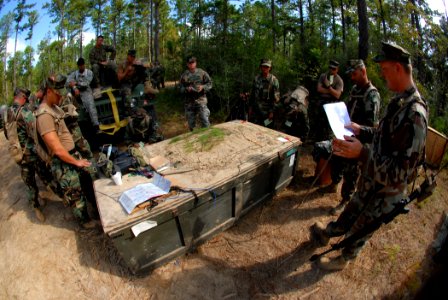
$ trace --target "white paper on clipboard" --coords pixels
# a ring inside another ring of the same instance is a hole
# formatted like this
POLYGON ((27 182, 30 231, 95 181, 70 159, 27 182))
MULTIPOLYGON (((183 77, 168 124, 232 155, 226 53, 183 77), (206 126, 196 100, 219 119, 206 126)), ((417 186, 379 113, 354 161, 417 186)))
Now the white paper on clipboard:
POLYGON ((353 132, 343 126, 351 123, 347 108, 345 102, 337 102, 335 103, 329 103, 323 105, 331 128, 336 138, 339 139, 344 140, 344 135, 349 136, 353 136, 353 132))

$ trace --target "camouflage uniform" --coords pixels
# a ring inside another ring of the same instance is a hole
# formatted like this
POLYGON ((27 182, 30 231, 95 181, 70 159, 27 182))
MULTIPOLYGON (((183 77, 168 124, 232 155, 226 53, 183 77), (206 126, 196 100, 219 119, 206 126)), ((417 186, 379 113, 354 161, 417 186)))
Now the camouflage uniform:
POLYGON ((308 105, 308 99, 309 91, 304 87, 299 85, 296 89, 282 97, 285 110, 285 119, 283 123, 283 128, 286 133, 295 136, 299 137, 303 141, 305 140, 309 132, 308 105))
POLYGON ((77 83, 76 84, 75 89, 79 90, 79 96, 83 105, 85 109, 89 114, 91 122, 93 126, 98 126, 99 124, 97 110, 95 104, 92 90, 90 86, 94 76, 92 71, 86 68, 82 74, 77 70, 73 72, 68 76, 67 80, 66 87, 69 88, 69 83, 73 81, 77 83))
MULTIPOLYGON (((34 144, 32 138, 27 133, 26 121, 27 123, 31 119, 35 119, 32 113, 29 109, 26 104, 22 108, 19 104, 15 103, 7 110, 7 122, 13 121, 16 115, 17 133, 18 139, 23 152, 23 157, 19 165, 21 169, 21 176, 23 181, 27 187, 27 195, 30 205, 34 208, 39 208, 40 206, 38 199, 38 189, 35 177, 37 156, 34 150, 34 144)), ((8 133, 5 130, 6 137, 8 133)))
POLYGON ((89 59, 92 71, 94 75, 95 80, 99 85, 100 81, 100 69, 105 67, 99 63, 103 61, 107 61, 107 52, 111 52, 108 63, 106 67, 116 71, 117 66, 113 61, 116 55, 116 49, 112 46, 107 45, 103 45, 99 47, 94 46, 91 50, 89 54, 89 59))
MULTIPOLYGON (((86 198, 82 190, 79 173, 79 170, 76 166, 66 163, 55 155, 51 159, 50 165, 53 176, 58 185, 58 190, 65 206, 71 206, 73 214, 82 225, 90 220, 87 210, 87 205, 86 198)), ((39 117, 45 114, 49 114, 55 120, 54 112, 50 113, 42 110, 42 105, 36 112, 38 122, 39 117)), ((55 119, 56 132, 59 136, 59 131, 63 125, 60 123, 65 123, 63 119, 57 122, 55 119)), ((75 148, 69 151, 69 152, 73 157, 80 158, 81 156, 75 148)), ((59 117, 63 116, 64 112, 60 109, 58 111, 59 117)), ((37 126, 39 134, 39 126, 37 126)))
MULTIPOLYGON (((277 107, 277 103, 280 101, 279 81, 273 74, 269 74, 267 79, 260 74, 255 77, 253 84, 249 104, 252 111, 249 121, 253 122, 260 125, 264 126, 264 121, 268 118, 270 113, 274 113, 277 107)), ((273 122, 268 125, 268 127, 273 127, 273 122)))
MULTIPOLYGON (((339 100, 329 94, 320 94, 319 97, 316 118, 317 123, 316 123, 319 127, 316 133, 316 140, 319 141, 330 139, 332 135, 330 125, 323 106, 324 104, 338 102, 339 100)), ((331 87, 336 90, 343 91, 344 85, 342 78, 337 74, 333 76, 333 80, 329 82, 331 87)), ((318 82, 325 87, 325 83, 331 76, 329 72, 321 74, 318 82)))
MULTIPOLYGON (((372 144, 364 144, 360 159, 360 163, 362 175, 358 181, 357 190, 349 203, 336 221, 329 224, 325 230, 327 235, 331 237, 338 236, 345 234, 349 235, 360 230, 368 224, 390 212, 399 201, 406 197, 408 184, 419 163, 424 159, 424 151, 428 121, 428 113, 426 104, 414 86, 401 94, 396 95, 389 103, 385 117, 380 121, 378 129, 367 127, 362 127, 359 137, 360 141, 364 143, 372 141, 372 144)), ((342 255, 346 260, 355 258, 362 247, 373 233, 342 249, 342 255)))
POLYGON ((181 75, 180 82, 180 92, 184 95, 185 105, 185 112, 190 130, 194 129, 196 125, 196 117, 199 116, 202 127, 209 127, 210 125, 209 118, 210 112, 207 106, 206 92, 210 91, 212 87, 212 81, 208 73, 200 68, 196 68, 193 74, 188 69, 181 75), (196 89, 197 85, 202 85, 203 88, 199 93, 196 89), (191 86, 193 90, 190 92, 186 89, 191 86))
MULTIPOLYGON (((380 96, 376 88, 369 82, 365 87, 353 86, 350 94, 350 98, 347 107, 352 121, 358 124, 372 127, 377 126, 379 121, 378 119, 380 107, 380 96)), ((331 159, 331 175, 333 184, 338 184, 343 176, 344 180, 341 189, 342 203, 349 201, 354 192, 359 173, 358 164, 356 160, 352 160, 333 155, 331 159)))

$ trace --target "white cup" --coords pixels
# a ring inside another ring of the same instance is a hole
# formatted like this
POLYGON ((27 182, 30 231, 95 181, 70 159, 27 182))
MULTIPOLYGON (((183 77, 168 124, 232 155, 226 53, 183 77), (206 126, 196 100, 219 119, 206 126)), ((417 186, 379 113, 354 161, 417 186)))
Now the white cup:
POLYGON ((122 177, 121 172, 116 172, 113 176, 112 174, 112 178, 115 184, 117 185, 121 185, 122 183, 122 177))

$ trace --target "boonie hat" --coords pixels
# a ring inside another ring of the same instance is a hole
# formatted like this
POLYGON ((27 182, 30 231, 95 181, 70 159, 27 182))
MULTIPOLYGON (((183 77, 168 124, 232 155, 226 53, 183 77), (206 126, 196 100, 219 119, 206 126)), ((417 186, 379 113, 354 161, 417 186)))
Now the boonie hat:
POLYGON ((260 64, 260 66, 265 66, 272 67, 272 61, 268 59, 261 59, 260 64))
POLYGON ((364 63, 362 59, 351 59, 350 61, 349 59, 347 70, 346 72, 347 74, 352 72, 359 68, 365 67, 364 63))
POLYGON ((403 48, 393 43, 389 42, 384 42, 383 40, 382 45, 382 49, 381 53, 376 56, 375 56, 373 60, 378 63, 384 61, 393 61, 402 62, 408 64, 412 63, 411 62, 411 56, 409 52, 403 48))
POLYGON ((67 78, 67 77, 61 74, 56 74, 58 75, 53 75, 48 77, 46 81, 46 87, 49 88, 56 90, 61 95, 65 95, 66 93, 65 85, 67 78))
POLYGON ((129 51, 128 49, 127 55, 129 55, 135 57, 136 57, 136 50, 134 49, 130 49, 129 51))
POLYGON ((335 60, 330 60, 329 63, 329 68, 330 68, 334 69, 339 67, 339 62, 335 60))

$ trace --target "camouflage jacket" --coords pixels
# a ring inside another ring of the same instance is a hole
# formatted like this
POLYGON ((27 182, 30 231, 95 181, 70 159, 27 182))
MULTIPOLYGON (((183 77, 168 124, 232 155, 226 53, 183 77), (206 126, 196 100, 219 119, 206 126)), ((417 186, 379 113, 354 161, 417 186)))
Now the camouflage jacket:
POLYGON ((361 88, 355 85, 351 91, 350 96, 347 107, 349 112, 351 121, 363 125, 372 127, 378 125, 379 120, 380 100, 380 96, 376 88, 369 82, 366 86, 361 88))
POLYGON ((110 60, 114 60, 116 55, 116 51, 114 47, 113 46, 105 45, 100 46, 102 47, 96 48, 98 47, 93 47, 90 52, 89 55, 89 60, 91 65, 98 64, 99 62, 106 61, 107 59, 107 52, 110 52, 110 60))
POLYGON ((206 92, 210 91, 212 87, 212 80, 207 72, 200 68, 196 68, 192 74, 188 69, 181 75, 180 82, 180 92, 184 95, 187 102, 190 102, 198 100, 202 100, 206 102, 206 92), (203 89, 199 92, 197 90, 197 85, 202 85, 203 89), (190 93, 187 89, 188 87, 192 87, 193 89, 190 93))
POLYGON ((427 128, 428 124, 428 112, 426 103, 421 97, 416 88, 412 87, 403 93, 395 96, 388 105, 386 115, 380 120, 378 128, 362 127, 359 137, 361 141, 372 140, 372 144, 364 144, 359 162, 363 173, 358 182, 359 197, 367 200, 371 198, 384 199, 383 205, 399 202, 406 194, 409 181, 420 162, 424 159, 427 128))
MULTIPOLYGON (((23 151, 23 155, 34 158, 35 157, 34 144, 32 137, 28 134, 27 129, 27 122, 34 122, 35 118, 31 110, 29 109, 27 104, 23 105, 22 108, 19 104, 15 103, 7 110, 7 122, 12 121, 17 114, 16 125, 17 123, 17 134, 20 145, 23 151)), ((4 135, 7 135, 6 131, 4 135)))
POLYGON ((278 79, 272 74, 269 74, 267 78, 265 78, 260 74, 255 77, 252 88, 250 102, 250 106, 258 105, 261 110, 268 112, 273 112, 275 104, 279 102, 280 98, 279 83, 278 79))

